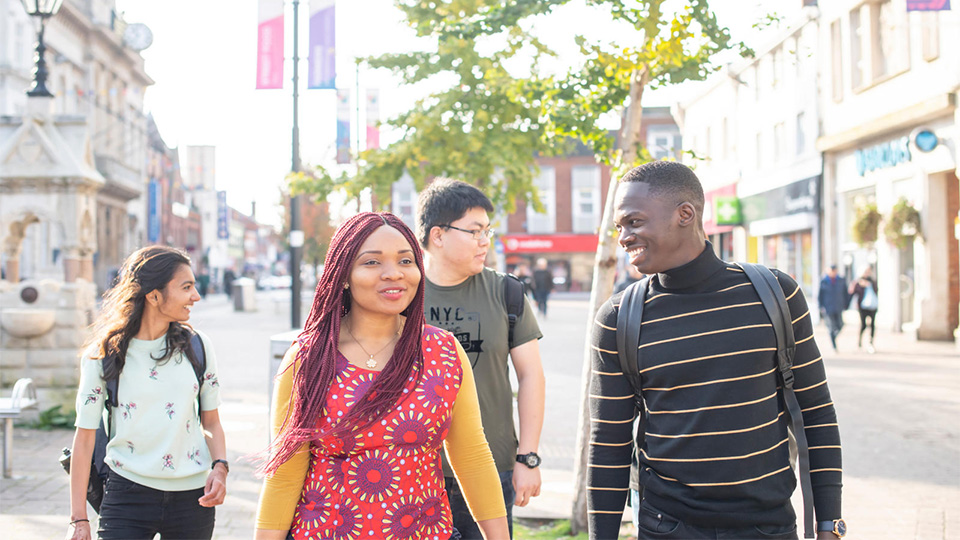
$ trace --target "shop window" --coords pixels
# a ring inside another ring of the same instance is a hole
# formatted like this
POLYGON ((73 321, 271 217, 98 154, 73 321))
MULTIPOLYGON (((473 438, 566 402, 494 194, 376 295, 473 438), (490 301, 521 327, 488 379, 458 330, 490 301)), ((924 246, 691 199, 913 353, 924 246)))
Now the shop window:
POLYGON ((599 224, 601 211, 600 194, 600 166, 578 166, 572 168, 572 198, 573 232, 587 234, 595 233, 599 224))
POLYGON ((533 234, 555 233, 556 229, 556 211, 555 194, 556 172, 553 167, 541 167, 540 173, 534 180, 534 185, 538 188, 539 198, 545 211, 541 214, 535 211, 532 204, 528 204, 526 209, 527 227, 527 232, 533 234))

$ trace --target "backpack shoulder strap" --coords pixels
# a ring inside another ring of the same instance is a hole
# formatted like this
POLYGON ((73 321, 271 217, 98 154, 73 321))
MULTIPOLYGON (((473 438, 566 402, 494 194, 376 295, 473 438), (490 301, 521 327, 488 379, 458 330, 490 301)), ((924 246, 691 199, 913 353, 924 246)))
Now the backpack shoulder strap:
POLYGON ((644 278, 631 284, 624 290, 618 311, 616 332, 618 352, 621 368, 637 395, 641 395, 641 386, 638 362, 638 352, 643 311, 648 289, 649 277, 644 278))
POLYGON ((508 347, 512 348, 514 339, 514 330, 518 320, 522 314, 524 309, 524 284, 520 279, 511 274, 506 274, 503 281, 505 306, 507 311, 509 329, 508 338, 508 347))
POLYGON ((190 350, 193 356, 197 359, 196 363, 191 363, 195 373, 198 383, 197 406, 197 414, 199 419, 202 410, 201 406, 200 388, 202 388, 204 381, 204 375, 206 367, 206 358, 204 345, 198 333, 188 328, 190 335, 190 350))
POLYGON ((794 435, 796 439, 804 510, 804 521, 805 537, 813 539, 813 495, 810 474, 809 453, 803 425, 802 412, 794 391, 794 376, 792 370, 796 347, 791 315, 782 288, 770 269, 763 265, 739 263, 756 290, 771 322, 776 336, 778 371, 783 390, 784 403, 791 419, 794 435))
MULTIPOLYGON (((106 390, 106 397, 104 403, 107 410, 107 421, 103 424, 105 433, 109 439, 112 426, 112 409, 118 406, 118 387, 119 373, 116 378, 104 379, 106 390)), ((117 362, 116 354, 107 354, 101 361, 103 374, 110 372, 117 362)))

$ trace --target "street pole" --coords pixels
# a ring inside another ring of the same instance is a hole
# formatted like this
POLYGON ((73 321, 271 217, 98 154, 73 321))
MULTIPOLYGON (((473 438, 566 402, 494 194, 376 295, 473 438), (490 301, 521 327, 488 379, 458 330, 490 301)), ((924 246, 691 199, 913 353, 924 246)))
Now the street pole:
MULTIPOLYGON (((299 196, 291 196, 290 201, 290 234, 289 238, 290 250, 291 300, 291 329, 299 329, 301 325, 301 281, 300 270, 304 237, 301 229, 300 200, 299 196)), ((292 77, 293 89, 293 117, 292 140, 292 172, 297 174, 300 170, 298 108, 299 86, 298 70, 299 62, 298 50, 299 10, 299 0, 293 0, 293 73, 292 77)))

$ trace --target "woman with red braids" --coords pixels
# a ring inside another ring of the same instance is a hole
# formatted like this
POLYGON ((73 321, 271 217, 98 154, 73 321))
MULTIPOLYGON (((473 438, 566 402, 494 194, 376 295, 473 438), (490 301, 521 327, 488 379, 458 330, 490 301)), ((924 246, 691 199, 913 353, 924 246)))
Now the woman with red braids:
POLYGON ((305 329, 286 354, 277 377, 273 409, 273 445, 262 471, 266 474, 257 514, 256 539, 315 538, 344 540, 425 538, 440 540, 460 537, 453 527, 440 464, 440 451, 443 446, 457 475, 470 508, 486 539, 509 538, 499 478, 483 433, 473 374, 461 345, 452 334, 424 324, 423 305, 424 286, 422 254, 413 232, 390 213, 362 213, 344 222, 332 238, 305 329))

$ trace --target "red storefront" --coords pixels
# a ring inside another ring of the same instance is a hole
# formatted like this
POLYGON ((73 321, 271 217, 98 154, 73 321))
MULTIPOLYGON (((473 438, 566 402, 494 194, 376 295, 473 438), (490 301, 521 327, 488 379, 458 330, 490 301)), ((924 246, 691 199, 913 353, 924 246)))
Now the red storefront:
POLYGON ((555 290, 570 291, 578 291, 589 290, 592 278, 592 272, 598 241, 597 234, 548 234, 540 235, 508 234, 497 238, 502 243, 507 271, 517 273, 520 267, 526 266, 531 272, 537 259, 544 258, 548 261, 548 267, 554 275, 555 290))

